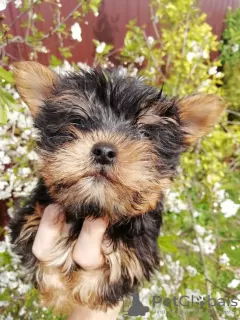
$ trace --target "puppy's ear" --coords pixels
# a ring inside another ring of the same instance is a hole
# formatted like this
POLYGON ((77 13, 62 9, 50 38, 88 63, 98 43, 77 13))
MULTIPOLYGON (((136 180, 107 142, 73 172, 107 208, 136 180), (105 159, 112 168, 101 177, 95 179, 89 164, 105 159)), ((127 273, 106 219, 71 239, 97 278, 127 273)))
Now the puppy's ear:
POLYGON ((16 87, 22 99, 28 106, 33 116, 36 116, 40 107, 42 106, 45 100, 51 97, 54 84, 58 81, 58 77, 55 73, 45 66, 44 66, 39 63, 31 61, 27 61, 25 62, 20 62, 14 63, 13 67, 13 71, 15 80, 16 87))
POLYGON ((189 145, 194 143, 197 139, 203 136, 209 132, 215 124, 219 118, 224 109, 224 104, 222 100, 218 96, 211 94, 198 94, 191 96, 178 100, 177 102, 180 118, 185 135, 185 143, 189 145))

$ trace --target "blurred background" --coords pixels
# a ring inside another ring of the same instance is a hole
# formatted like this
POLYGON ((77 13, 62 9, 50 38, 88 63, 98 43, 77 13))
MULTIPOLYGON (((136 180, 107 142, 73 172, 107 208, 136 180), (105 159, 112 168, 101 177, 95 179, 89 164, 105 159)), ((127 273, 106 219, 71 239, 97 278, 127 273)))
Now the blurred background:
MULTIPOLYGON (((36 136, 26 105, 20 101, 19 96, 14 87, 11 63, 20 60, 35 60, 49 66, 57 72, 62 73, 92 66, 117 67, 129 75, 143 76, 148 84, 163 88, 167 95, 181 96, 198 92, 217 93, 225 98, 228 109, 213 131, 192 150, 183 156, 176 181, 167 196, 163 228, 159 237, 159 245, 161 252, 161 269, 152 278, 151 283, 146 283, 140 291, 141 302, 150 306, 150 313, 134 319, 185 319, 189 320, 208 319, 240 319, 240 138, 240 0, 123 0, 119 1, 109 0, 0 0, 0 228, 0 320, 27 319, 65 319, 51 314, 50 310, 41 307, 38 302, 37 292, 33 289, 17 258, 13 253, 9 241, 7 224, 16 206, 21 205, 34 187, 37 180, 36 154, 34 150, 34 140, 36 136), (174 296, 179 298, 184 295, 193 296, 206 303, 185 307, 161 304, 152 308, 153 295, 170 298, 174 296), (208 296, 223 302, 211 307, 207 304, 208 296)), ((128 319, 127 314, 123 310, 118 319, 128 319)))

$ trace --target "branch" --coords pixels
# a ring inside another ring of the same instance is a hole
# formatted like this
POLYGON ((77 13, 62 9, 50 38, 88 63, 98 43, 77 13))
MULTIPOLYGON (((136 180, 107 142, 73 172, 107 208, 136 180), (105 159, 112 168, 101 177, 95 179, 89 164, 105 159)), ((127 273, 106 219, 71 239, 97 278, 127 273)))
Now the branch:
POLYGON ((32 5, 28 7, 25 11, 21 12, 13 21, 9 26, 9 28, 10 30, 12 26, 25 14, 33 8, 34 3, 32 3, 32 5))
POLYGON ((159 41, 161 41, 161 39, 158 29, 157 25, 155 21, 155 14, 153 10, 153 6, 151 4, 150 6, 151 18, 154 31, 156 36, 159 41))
MULTIPOLYGON (((205 257, 201 242, 200 238, 197 232, 195 230, 195 235, 196 237, 197 243, 199 247, 200 252, 200 256, 202 263, 204 272, 206 291, 208 296, 211 296, 212 292, 212 290, 210 282, 211 281, 209 276, 208 271, 206 264, 205 257)), ((190 199, 187 194, 186 196, 187 202, 189 211, 190 211, 194 228, 194 231, 197 225, 195 216, 194 215, 194 210, 190 199)), ((212 319, 220 319, 219 315, 215 306, 211 308, 210 309, 212 319)))
POLYGON ((156 60, 152 54, 152 52, 148 42, 147 36, 145 31, 143 29, 142 33, 143 31, 143 35, 147 45, 149 52, 151 58, 157 71, 159 71, 160 74, 164 82, 165 81, 167 80, 166 77, 162 71, 160 66, 158 64, 156 60))
POLYGON ((236 295, 240 293, 238 291, 232 292, 229 291, 216 284, 215 282, 208 278, 209 279, 205 279, 208 281, 215 287, 217 288, 226 294, 230 296, 236 295))
POLYGON ((53 35, 58 29, 63 24, 69 19, 70 19, 77 10, 81 7, 84 2, 84 0, 82 0, 63 20, 58 24, 57 25, 56 27, 43 37, 42 40, 46 39, 53 35))

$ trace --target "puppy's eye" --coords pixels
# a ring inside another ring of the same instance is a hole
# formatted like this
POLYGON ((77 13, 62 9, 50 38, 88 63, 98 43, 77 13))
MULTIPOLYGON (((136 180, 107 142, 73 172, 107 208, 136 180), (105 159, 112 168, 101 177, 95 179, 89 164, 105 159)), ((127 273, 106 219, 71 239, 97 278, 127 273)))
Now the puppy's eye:
POLYGON ((86 127, 82 121, 81 119, 75 119, 77 120, 73 120, 72 123, 71 121, 72 125, 81 130, 85 130, 86 128, 86 127))
POLYGON ((141 128, 140 133, 141 137, 146 138, 150 138, 150 135, 146 130, 142 129, 141 128))

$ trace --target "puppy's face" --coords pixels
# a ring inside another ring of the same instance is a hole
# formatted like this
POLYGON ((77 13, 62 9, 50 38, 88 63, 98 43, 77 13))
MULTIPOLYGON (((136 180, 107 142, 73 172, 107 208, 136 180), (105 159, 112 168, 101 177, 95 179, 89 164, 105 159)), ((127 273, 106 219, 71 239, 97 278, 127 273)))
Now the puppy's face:
POLYGON ((157 89, 144 85, 142 81, 136 79, 123 77, 118 73, 100 71, 80 72, 60 77, 45 67, 35 62, 21 62, 16 64, 14 70, 17 88, 22 98, 28 105, 33 116, 35 124, 39 132, 38 148, 40 156, 40 166, 41 174, 53 198, 64 206, 69 214, 82 217, 88 215, 97 217, 107 215, 114 221, 124 217, 141 214, 154 210, 174 174, 181 153, 198 138, 204 135, 214 124, 223 109, 222 103, 215 95, 197 95, 181 99, 167 99, 157 89))

